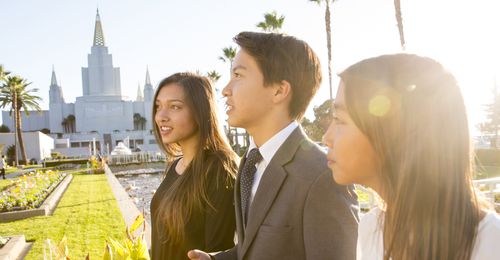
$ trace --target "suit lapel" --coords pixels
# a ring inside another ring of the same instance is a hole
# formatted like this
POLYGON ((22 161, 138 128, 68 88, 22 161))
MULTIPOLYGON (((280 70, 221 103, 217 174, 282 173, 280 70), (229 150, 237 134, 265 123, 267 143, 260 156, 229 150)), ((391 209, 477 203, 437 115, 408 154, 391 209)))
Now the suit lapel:
MULTIPOLYGON (((275 199, 281 187, 287 176, 287 173, 284 168, 284 165, 291 161, 302 141, 306 138, 300 126, 291 133, 291 134, 278 150, 265 169, 254 198, 252 204, 249 209, 249 213, 247 225, 241 250, 241 260, 250 246, 275 199)), ((240 223, 241 223, 241 207, 238 209, 239 213, 240 223)), ((239 199, 239 187, 238 189, 238 201, 239 199)))

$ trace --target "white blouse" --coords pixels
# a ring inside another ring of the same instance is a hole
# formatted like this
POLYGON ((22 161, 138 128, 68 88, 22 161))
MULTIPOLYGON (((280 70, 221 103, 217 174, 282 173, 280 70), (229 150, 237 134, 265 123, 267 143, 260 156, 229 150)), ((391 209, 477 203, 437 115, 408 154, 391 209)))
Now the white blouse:
MULTIPOLYGON (((383 212, 378 208, 374 208, 361 218, 358 229, 357 256, 357 260, 383 260, 383 243, 382 228, 383 212)), ((499 243, 500 239, 500 216, 494 212, 487 212, 485 216, 479 223, 477 236, 475 242, 472 255, 471 260, 490 260, 500 259, 500 247, 499 243)))

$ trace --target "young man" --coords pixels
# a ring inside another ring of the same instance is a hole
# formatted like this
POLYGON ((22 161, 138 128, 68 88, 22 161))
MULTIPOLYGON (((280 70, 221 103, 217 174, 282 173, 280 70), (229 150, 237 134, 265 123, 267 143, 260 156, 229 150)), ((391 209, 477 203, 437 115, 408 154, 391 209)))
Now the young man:
POLYGON ((352 188, 335 184, 328 168, 325 154, 307 137, 298 123, 319 86, 321 81, 321 72, 318 58, 306 43, 293 37, 276 34, 242 32, 233 39, 241 47, 233 62, 231 80, 222 92, 227 99, 227 109, 228 119, 231 126, 245 128, 252 137, 252 142, 241 164, 235 188, 235 205, 237 225, 238 243, 234 248, 223 252, 208 254, 198 250, 192 250, 187 255, 194 260, 203 259, 254 260, 277 259, 340 259, 344 260, 355 259, 357 231, 357 201, 352 188))

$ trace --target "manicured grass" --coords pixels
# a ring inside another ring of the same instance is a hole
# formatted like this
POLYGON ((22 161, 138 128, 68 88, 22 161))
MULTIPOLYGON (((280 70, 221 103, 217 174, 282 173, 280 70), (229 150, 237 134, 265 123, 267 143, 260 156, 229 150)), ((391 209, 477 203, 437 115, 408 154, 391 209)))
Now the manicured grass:
POLYGON ((27 240, 35 242, 26 259, 43 259, 43 250, 45 241, 49 238, 53 243, 61 240, 63 236, 67 237, 68 248, 71 259, 84 259, 89 252, 91 259, 101 259, 104 252, 105 242, 108 237, 121 240, 124 234, 125 224, 115 199, 109 186, 105 175, 91 175, 83 173, 73 173, 74 178, 60 202, 53 216, 36 217, 7 223, 0 223, 0 236, 6 236, 24 234, 27 240))

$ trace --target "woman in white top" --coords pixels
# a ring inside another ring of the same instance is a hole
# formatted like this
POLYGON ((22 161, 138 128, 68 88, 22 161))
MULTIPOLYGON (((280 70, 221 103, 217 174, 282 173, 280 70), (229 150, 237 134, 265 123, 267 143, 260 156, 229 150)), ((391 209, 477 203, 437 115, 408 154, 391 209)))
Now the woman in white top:
POLYGON ((455 78, 434 60, 410 54, 395 54, 382 56, 361 61, 353 65, 340 74, 341 80, 333 108, 333 121, 324 137, 325 142, 329 148, 328 159, 335 181, 341 184, 358 183, 372 188, 383 200, 383 209, 374 209, 360 221, 358 236, 358 259, 436 259, 500 259, 500 219, 474 192, 471 176, 471 151, 466 113, 464 102, 455 78))

